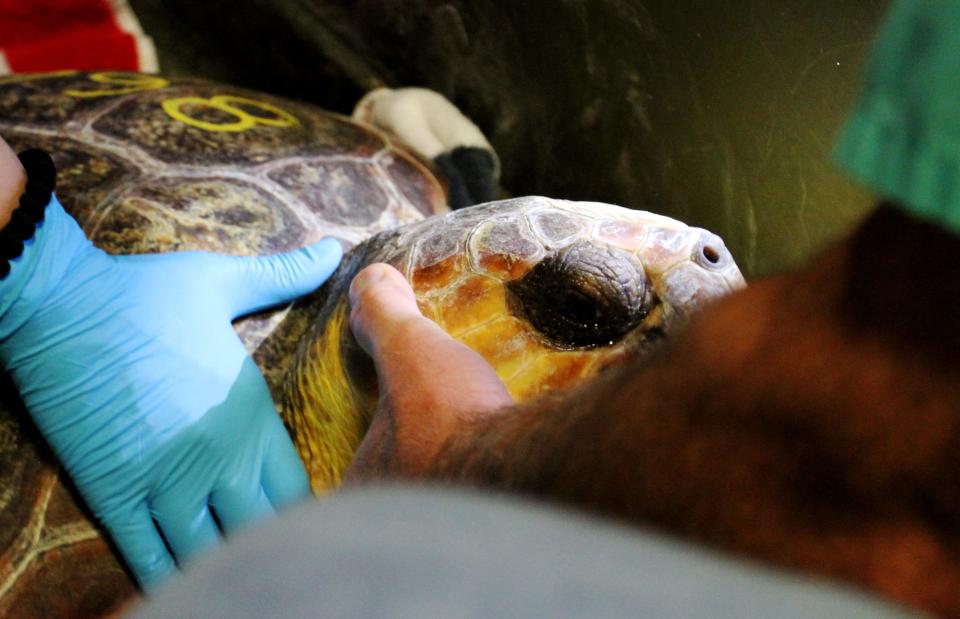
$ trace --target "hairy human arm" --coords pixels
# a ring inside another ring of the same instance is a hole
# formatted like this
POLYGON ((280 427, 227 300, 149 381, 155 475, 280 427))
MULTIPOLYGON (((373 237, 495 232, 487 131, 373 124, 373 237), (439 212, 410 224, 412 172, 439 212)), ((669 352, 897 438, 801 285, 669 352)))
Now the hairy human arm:
MULTIPOLYGON (((569 394, 479 416, 459 415, 442 446, 415 477, 519 492, 663 529, 730 550, 858 583, 900 600, 943 614, 960 615, 955 592, 960 584, 960 562, 955 551, 960 535, 960 361, 960 323, 952 319, 960 308, 960 290, 950 284, 960 276, 960 239, 890 208, 882 208, 849 238, 802 271, 766 280, 712 307, 655 358, 609 374, 569 394)), ((395 401, 392 417, 411 436, 444 414, 395 401)))

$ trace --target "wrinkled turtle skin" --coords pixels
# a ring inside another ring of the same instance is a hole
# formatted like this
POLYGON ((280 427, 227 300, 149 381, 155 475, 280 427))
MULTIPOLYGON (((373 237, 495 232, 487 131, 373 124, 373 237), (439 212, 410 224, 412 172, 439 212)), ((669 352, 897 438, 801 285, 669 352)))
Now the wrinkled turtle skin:
MULTIPOLYGON (((371 368, 348 332, 346 289, 356 271, 374 261, 387 261, 400 269, 413 282, 422 310, 455 336, 486 356, 518 400, 568 386, 627 356, 645 352, 702 303, 742 286, 744 281, 719 237, 663 217, 600 204, 563 202, 534 197, 488 204, 425 220, 446 211, 443 187, 426 168, 379 131, 304 104, 203 81, 131 74, 67 72, 0 79, 0 133, 16 150, 38 146, 52 153, 59 169, 58 196, 96 244, 113 253, 134 253, 202 249, 234 254, 271 254, 332 234, 347 246, 357 245, 326 285, 290 308, 238 320, 237 331, 263 371, 319 493, 335 486, 365 428, 377 396, 371 368)), ((94 617, 109 612, 135 592, 135 586, 96 525, 91 520, 26 417, 7 377, 1 376, 0 407, 0 617, 94 617)))

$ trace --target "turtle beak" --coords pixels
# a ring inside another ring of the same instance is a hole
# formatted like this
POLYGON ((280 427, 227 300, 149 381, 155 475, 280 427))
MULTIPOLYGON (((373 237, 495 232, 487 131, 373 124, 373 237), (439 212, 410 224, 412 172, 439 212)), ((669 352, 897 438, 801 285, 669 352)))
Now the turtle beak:
POLYGON ((720 237, 706 230, 701 230, 699 240, 694 244, 689 261, 682 261, 664 273, 658 294, 672 314, 671 318, 686 318, 706 305, 720 298, 745 287, 746 283, 731 254, 720 237))

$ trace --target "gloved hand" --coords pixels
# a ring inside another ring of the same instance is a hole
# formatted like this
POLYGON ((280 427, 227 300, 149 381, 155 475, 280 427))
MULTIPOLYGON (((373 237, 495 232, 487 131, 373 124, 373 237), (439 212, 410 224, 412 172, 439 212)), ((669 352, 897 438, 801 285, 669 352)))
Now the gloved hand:
POLYGON ((342 255, 339 244, 330 238, 294 252, 261 258, 232 257, 200 252, 114 257, 94 247, 54 197, 46 210, 46 218, 0 285, 0 360, 14 380, 32 417, 89 505, 108 530, 143 588, 150 590, 196 553, 216 544, 221 530, 228 533, 309 494, 306 473, 276 412, 267 385, 232 328, 230 320, 312 291, 332 273, 342 255))

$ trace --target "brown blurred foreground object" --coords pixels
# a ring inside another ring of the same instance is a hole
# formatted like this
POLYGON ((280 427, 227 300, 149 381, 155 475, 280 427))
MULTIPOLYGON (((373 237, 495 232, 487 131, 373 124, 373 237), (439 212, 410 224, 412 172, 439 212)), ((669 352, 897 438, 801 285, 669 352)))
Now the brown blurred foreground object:
POLYGON ((884 596, 943 616, 960 617, 960 323, 960 239, 886 204, 874 212, 853 235, 803 270, 762 281, 717 305, 653 361, 611 374, 564 399, 547 399, 521 413, 496 417, 447 445, 434 475, 554 499, 591 511, 647 523, 717 547, 861 585, 884 596))

